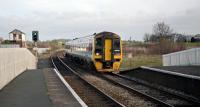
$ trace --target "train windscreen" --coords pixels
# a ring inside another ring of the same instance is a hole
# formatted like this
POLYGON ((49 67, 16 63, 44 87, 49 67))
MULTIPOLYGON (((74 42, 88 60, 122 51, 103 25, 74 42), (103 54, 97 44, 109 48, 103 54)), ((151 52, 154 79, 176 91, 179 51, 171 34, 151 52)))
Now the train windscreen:
POLYGON ((113 50, 115 54, 119 54, 120 52, 120 39, 115 39, 113 40, 114 44, 113 42, 114 46, 113 44, 113 50))
POLYGON ((95 52, 96 55, 101 55, 102 53, 102 38, 96 38, 96 42, 95 47, 96 47, 95 52))

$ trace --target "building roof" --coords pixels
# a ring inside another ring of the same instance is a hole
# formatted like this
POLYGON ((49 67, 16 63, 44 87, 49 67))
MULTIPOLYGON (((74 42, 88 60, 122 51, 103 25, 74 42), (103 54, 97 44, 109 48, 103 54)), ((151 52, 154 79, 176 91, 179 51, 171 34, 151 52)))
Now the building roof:
POLYGON ((25 34, 25 33, 17 29, 14 29, 14 30, 9 33, 9 34, 13 33, 14 34, 25 34))

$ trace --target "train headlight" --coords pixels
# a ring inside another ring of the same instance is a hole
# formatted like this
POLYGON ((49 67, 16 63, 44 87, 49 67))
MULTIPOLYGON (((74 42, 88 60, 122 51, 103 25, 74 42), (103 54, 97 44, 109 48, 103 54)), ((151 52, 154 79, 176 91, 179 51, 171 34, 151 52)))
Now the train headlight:
POLYGON ((100 53, 96 53, 97 56, 101 54, 100 53))

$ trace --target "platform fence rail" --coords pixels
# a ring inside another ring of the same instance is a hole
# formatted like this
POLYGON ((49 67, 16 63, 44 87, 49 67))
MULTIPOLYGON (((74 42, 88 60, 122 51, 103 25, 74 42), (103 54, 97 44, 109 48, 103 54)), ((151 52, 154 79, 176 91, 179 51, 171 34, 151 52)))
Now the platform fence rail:
POLYGON ((162 57, 163 59, 163 66, 199 66, 200 64, 200 48, 192 48, 194 49, 190 49, 182 51, 172 53, 163 55, 162 57))

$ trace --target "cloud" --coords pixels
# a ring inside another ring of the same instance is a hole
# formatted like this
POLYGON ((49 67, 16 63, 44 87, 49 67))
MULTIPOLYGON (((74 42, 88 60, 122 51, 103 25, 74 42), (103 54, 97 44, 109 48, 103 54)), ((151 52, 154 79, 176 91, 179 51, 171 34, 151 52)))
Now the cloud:
POLYGON ((6 37, 8 36, 8 32, 16 28, 22 30, 27 34, 29 39, 31 39, 31 30, 40 30, 40 37, 42 40, 60 38, 70 38, 83 36, 91 34, 95 32, 108 31, 112 31, 121 35, 123 39, 127 39, 131 36, 137 40, 142 40, 143 36, 145 32, 151 33, 153 24, 160 21, 164 21, 172 27, 175 31, 180 32, 191 34, 199 33, 198 27, 200 29, 198 22, 200 22, 200 15, 198 11, 200 8, 199 3, 200 5, 200 0, 122 0, 58 0, 14 0, 0 0, 0 36, 6 37))

